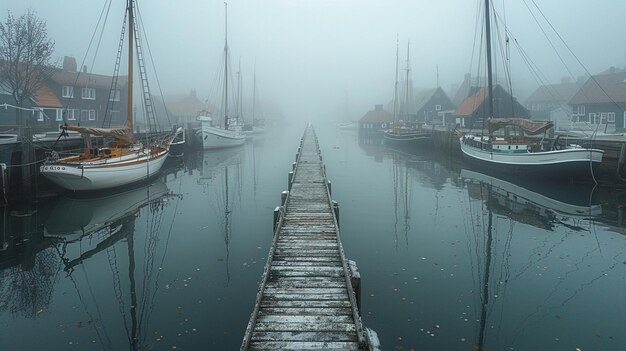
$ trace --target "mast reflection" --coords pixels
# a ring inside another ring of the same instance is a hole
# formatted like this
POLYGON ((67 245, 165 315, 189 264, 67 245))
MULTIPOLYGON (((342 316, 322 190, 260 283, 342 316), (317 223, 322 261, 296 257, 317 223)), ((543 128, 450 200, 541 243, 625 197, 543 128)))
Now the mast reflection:
MULTIPOLYGON (((88 268, 96 269, 101 267, 84 264, 104 252, 112 275, 112 286, 128 344, 131 350, 141 350, 147 345, 148 327, 153 308, 161 269, 155 269, 160 242, 168 245, 171 227, 166 240, 161 239, 164 208, 172 197, 181 198, 172 194, 165 183, 159 179, 150 184, 102 197, 83 199, 64 197, 57 203, 48 219, 44 222, 44 236, 60 239, 62 244, 56 246, 59 256, 84 310, 103 349, 109 350, 120 349, 115 337, 111 337, 109 329, 121 324, 107 320, 107 311, 102 309, 91 285, 90 276, 102 276, 99 272, 87 273, 88 268), (143 250, 141 260, 136 259, 135 245, 138 240, 142 242, 143 250), (124 283, 124 276, 119 269, 127 263, 127 275, 128 283, 124 283), (126 250, 119 251, 119 243, 125 240, 127 245, 126 250), (74 272, 80 268, 84 275, 75 277, 74 272), (138 218, 145 219, 145 223, 137 223, 138 218), (137 276, 137 265, 142 268, 137 276), (129 292, 123 292, 126 285, 129 292)), ((166 247, 162 249, 161 264, 167 251, 166 247)))
POLYGON ((218 230, 224 238, 225 249, 226 253, 225 257, 226 265, 226 286, 230 281, 230 242, 232 235, 233 208, 237 199, 241 204, 241 172, 242 158, 246 148, 238 147, 213 151, 205 151, 203 155, 203 161, 201 173, 198 183, 202 185, 205 193, 208 195, 210 204, 209 207, 215 211, 215 218, 219 218, 221 223, 218 230))

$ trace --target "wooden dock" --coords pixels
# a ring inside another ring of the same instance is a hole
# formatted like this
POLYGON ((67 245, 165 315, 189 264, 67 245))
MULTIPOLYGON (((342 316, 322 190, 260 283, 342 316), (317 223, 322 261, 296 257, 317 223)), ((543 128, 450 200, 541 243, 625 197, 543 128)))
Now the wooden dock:
POLYGON ((337 203, 331 200, 331 188, 326 176, 316 135, 310 124, 306 129, 288 179, 288 191, 283 192, 280 206, 276 208, 274 218, 274 236, 252 314, 240 350, 301 350, 305 349, 342 350, 379 350, 380 346, 375 332, 363 328, 359 312, 357 293, 352 285, 361 285, 354 264, 345 257, 339 234, 337 203))

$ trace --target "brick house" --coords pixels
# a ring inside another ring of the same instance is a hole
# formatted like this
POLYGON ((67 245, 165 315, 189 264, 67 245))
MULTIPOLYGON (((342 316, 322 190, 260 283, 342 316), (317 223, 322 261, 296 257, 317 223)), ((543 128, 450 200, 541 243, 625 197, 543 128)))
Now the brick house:
POLYGON ((65 123, 85 126, 102 127, 106 116, 111 127, 123 125, 126 119, 127 103, 127 76, 118 76, 116 87, 112 87, 113 77, 104 75, 88 73, 85 66, 82 72, 78 72, 75 59, 71 57, 64 57, 63 67, 55 72, 49 80, 48 86, 60 99, 63 109, 61 117, 56 116, 54 123, 58 130, 58 125, 65 123))

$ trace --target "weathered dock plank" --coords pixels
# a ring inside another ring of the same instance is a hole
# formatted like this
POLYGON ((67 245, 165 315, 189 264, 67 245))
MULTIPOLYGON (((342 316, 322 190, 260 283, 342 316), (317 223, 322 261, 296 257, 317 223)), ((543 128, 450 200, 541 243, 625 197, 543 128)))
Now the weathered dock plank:
POLYGON ((275 210, 275 229, 273 241, 263 275, 254 309, 242 345, 241 350, 353 350, 372 349, 368 344, 367 335, 376 334, 363 328, 351 280, 351 272, 340 241, 338 224, 327 179, 314 130, 309 125, 301 141, 293 171, 289 175, 289 190, 282 193, 281 206, 275 210))

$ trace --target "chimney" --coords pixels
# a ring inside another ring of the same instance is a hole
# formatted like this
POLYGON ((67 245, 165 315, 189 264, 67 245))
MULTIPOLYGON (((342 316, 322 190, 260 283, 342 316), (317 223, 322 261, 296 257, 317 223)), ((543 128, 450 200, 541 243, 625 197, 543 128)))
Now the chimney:
POLYGON ((383 105, 381 104, 376 104, 375 106, 375 110, 379 111, 383 109, 383 105))
POLYGON ((77 64, 75 58, 67 56, 65 56, 63 60, 63 65, 62 67, 64 71, 76 72, 77 68, 77 64))
POLYGON ((82 71, 83 73, 87 73, 87 65, 84 65, 82 71))
POLYGON ((561 84, 570 84, 571 82, 570 77, 563 77, 561 80, 561 84))

